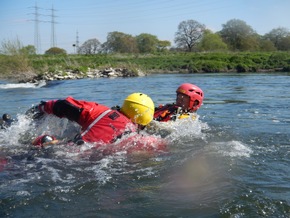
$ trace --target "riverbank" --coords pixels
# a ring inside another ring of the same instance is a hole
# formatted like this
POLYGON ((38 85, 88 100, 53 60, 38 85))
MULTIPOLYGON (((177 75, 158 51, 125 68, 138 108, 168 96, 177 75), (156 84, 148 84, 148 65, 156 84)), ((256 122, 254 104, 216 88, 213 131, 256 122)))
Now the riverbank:
POLYGON ((167 52, 169 53, 145 54, 147 55, 133 54, 107 54, 85 55, 35 55, 23 57, 0 56, 0 76, 3 78, 15 78, 19 81, 24 81, 44 79, 45 80, 76 79, 89 77, 134 76, 145 75, 152 72, 165 73, 208 73, 231 72, 290 72, 290 52, 232 52, 224 53, 220 52, 214 53, 179 53, 167 52))

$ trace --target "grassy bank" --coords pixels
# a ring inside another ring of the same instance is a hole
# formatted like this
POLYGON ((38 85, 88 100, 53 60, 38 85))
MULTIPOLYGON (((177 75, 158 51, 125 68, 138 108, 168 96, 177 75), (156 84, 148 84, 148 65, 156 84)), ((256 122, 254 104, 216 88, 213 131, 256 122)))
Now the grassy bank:
POLYGON ((242 52, 240 53, 179 53, 157 54, 138 55, 128 54, 116 54, 106 55, 102 54, 92 55, 66 55, 62 56, 54 55, 37 55, 22 57, 0 56, 0 72, 1 76, 22 73, 19 71, 31 71, 37 74, 41 74, 45 72, 56 72, 66 70, 73 70, 85 72, 90 68, 95 69, 100 69, 108 67, 116 67, 137 68, 149 72, 183 72, 187 73, 204 72, 247 72, 272 71, 281 71, 290 72, 290 52, 273 52, 269 53, 253 52, 242 52), (22 63, 24 67, 20 67, 22 63))

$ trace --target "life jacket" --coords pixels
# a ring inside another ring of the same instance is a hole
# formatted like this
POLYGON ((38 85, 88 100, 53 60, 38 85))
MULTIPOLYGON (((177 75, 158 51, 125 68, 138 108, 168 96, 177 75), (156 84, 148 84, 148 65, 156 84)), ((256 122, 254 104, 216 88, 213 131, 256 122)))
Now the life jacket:
POLYGON ((195 116, 191 116, 190 113, 184 112, 182 111, 181 107, 178 106, 174 104, 166 104, 165 106, 161 105, 157 108, 155 108, 154 119, 155 120, 161 122, 174 121, 177 119, 182 119, 191 117, 195 120, 195 116))
POLYGON ((112 110, 106 106, 99 104, 95 102, 91 102, 80 100, 73 99, 72 97, 69 97, 64 100, 52 101, 48 101, 44 106, 44 111, 55 115, 61 118, 64 117, 76 122, 82 127, 82 131, 80 135, 82 140, 86 142, 96 142, 111 143, 124 134, 137 131, 136 125, 129 119, 124 115, 116 110, 112 110))
POLYGON ((172 120, 176 120, 177 116, 179 113, 180 107, 174 104, 167 104, 165 105, 161 105, 157 108, 155 108, 154 119, 154 120, 162 122, 166 122, 172 120))

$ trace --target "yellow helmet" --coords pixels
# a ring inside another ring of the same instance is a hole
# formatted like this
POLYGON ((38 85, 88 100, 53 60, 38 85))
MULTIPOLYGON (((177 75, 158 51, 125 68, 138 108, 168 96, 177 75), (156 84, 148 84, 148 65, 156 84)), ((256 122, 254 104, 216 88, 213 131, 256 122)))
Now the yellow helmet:
POLYGON ((124 114, 133 121, 133 122, 144 126, 151 122, 153 118, 154 114, 154 104, 152 100, 148 95, 141 93, 135 93, 131 94, 125 99, 121 108, 121 112, 124 114))

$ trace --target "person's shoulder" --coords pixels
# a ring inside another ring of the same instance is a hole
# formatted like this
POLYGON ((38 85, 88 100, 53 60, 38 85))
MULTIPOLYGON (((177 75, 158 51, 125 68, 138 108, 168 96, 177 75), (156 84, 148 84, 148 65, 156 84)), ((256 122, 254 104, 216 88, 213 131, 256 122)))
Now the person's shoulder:
POLYGON ((121 107, 118 105, 114 105, 116 106, 112 106, 111 109, 114 110, 120 111, 121 107))
POLYGON ((168 104, 163 104, 165 105, 161 104, 157 107, 155 107, 155 110, 160 110, 169 108, 174 107, 175 107, 175 103, 166 103, 168 104))

